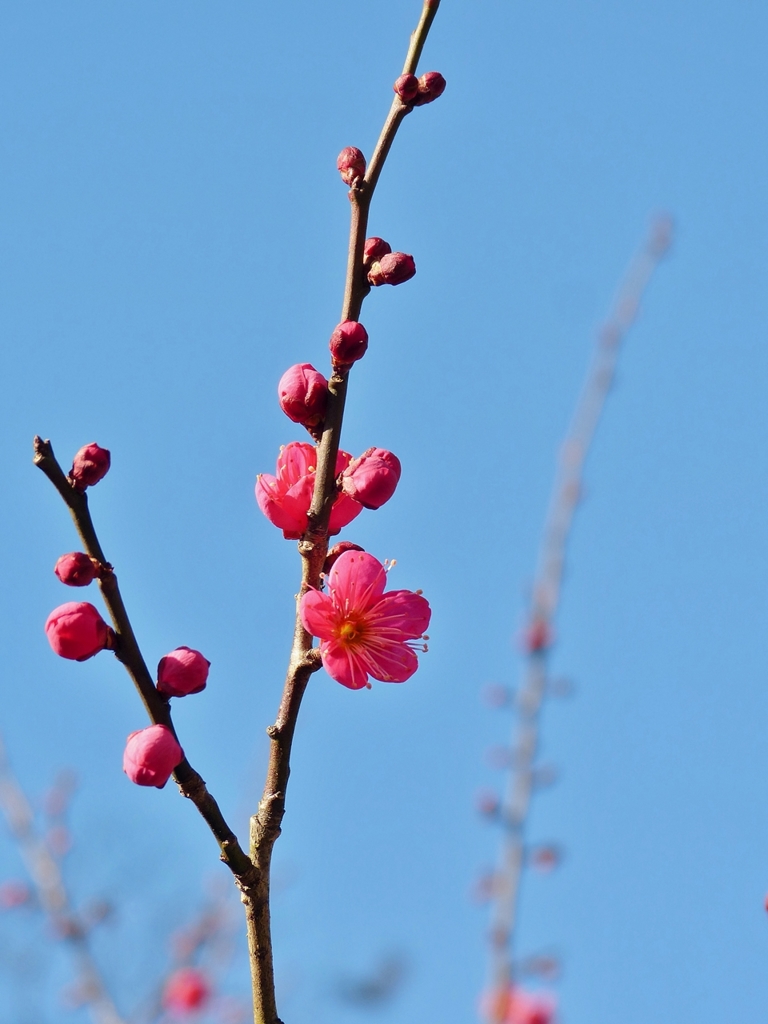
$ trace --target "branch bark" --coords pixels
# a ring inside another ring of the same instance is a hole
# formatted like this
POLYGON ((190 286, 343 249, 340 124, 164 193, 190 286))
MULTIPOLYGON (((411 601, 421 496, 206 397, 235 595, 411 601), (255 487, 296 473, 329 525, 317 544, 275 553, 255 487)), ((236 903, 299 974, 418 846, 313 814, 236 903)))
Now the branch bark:
MULTIPOLYGON (((280 834, 290 767, 291 748, 301 702, 312 673, 321 667, 319 652, 312 649, 312 638, 303 627, 299 614, 299 600, 308 589, 319 587, 328 548, 328 520, 337 491, 335 472, 348 384, 348 372, 334 372, 329 381, 329 395, 322 435, 319 444, 314 488, 307 531, 298 545, 302 560, 302 573, 290 659, 276 722, 267 731, 271 741, 266 783, 257 813, 251 819, 250 856, 258 875, 255 887, 244 895, 251 962, 255 1024, 281 1024, 275 1002, 273 956, 270 927, 269 888, 270 865, 274 844, 280 834)), ((383 167, 400 125, 414 107, 395 96, 367 169, 364 179, 350 189, 351 217, 346 278, 341 320, 357 320, 370 287, 362 260, 370 206, 383 167)), ((411 36, 403 73, 414 73, 441 0, 424 0, 420 21, 411 36)))
MULTIPOLYGON (((106 559, 94 527, 89 508, 87 495, 73 487, 54 455, 50 441, 36 436, 34 440, 34 462, 55 486, 68 508, 87 554, 101 563, 105 570, 98 582, 117 637, 115 655, 127 670, 140 696, 152 723, 166 725, 176 735, 168 700, 156 688, 137 641, 120 592, 116 575, 106 559)), ((236 836, 225 820, 216 802, 199 773, 194 770, 186 758, 175 769, 173 776, 182 794, 193 802, 213 833, 219 846, 221 859, 232 872, 240 887, 254 884, 254 864, 240 846, 236 836)))

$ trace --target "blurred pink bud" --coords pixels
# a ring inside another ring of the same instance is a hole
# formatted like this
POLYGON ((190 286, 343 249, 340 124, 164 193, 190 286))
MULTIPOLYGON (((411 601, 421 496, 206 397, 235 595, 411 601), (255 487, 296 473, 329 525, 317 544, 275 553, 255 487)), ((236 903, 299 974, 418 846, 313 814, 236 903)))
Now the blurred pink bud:
POLYGON ((482 699, 487 706, 494 709, 500 709, 506 706, 511 702, 513 695, 512 691, 506 687, 500 684, 489 684, 483 688, 482 695, 482 699))
POLYGON ((337 325, 332 334, 329 345, 334 368, 346 367, 363 357, 368 347, 368 333, 362 324, 352 320, 347 320, 337 325))
POLYGON ((497 989, 483 999, 482 1012, 489 1024, 553 1024, 556 1005, 554 997, 548 992, 529 992, 516 986, 509 986, 497 989))
POLYGON ((87 487, 95 485, 105 476, 110 467, 110 452, 95 443, 91 443, 81 448, 76 454, 69 475, 70 481, 77 490, 84 491, 87 487))
POLYGON ((395 82, 393 88, 396 94, 400 97, 403 102, 407 104, 414 100, 419 92, 419 81, 415 75, 411 74, 402 74, 395 82))
POLYGON ((489 790, 484 790, 477 794, 476 801, 476 805, 478 812, 484 816, 489 817, 495 816, 499 812, 500 806, 500 800, 496 793, 489 790))
POLYGON ((61 582, 69 586, 80 587, 90 585, 97 573, 96 563, 84 552, 73 552, 61 556, 55 564, 54 571, 61 582))
POLYGON ((324 574, 328 574, 336 560, 346 551, 352 550, 355 551, 364 551, 364 548, 350 541, 341 541, 329 548, 322 570, 324 574))
POLYGON ((163 788, 174 770, 183 759, 184 754, 172 731, 165 725, 156 724, 131 733, 127 738, 123 761, 123 769, 131 781, 139 785, 163 788))
POLYGON ((206 685, 210 663, 199 651, 183 646, 174 650, 160 660, 158 667, 157 689, 168 696, 181 697, 202 691, 206 685))
POLYGON ((173 972, 167 980, 163 992, 162 1000, 164 1008, 174 1015, 179 1016, 186 1016, 198 1010, 202 1009, 209 999, 211 994, 211 988, 206 978, 199 969, 192 967, 184 967, 173 972))
POLYGON ((114 633, 104 621, 96 608, 88 602, 68 602, 52 610, 45 624, 45 631, 50 644, 55 653, 69 660, 84 661, 100 652, 113 646, 114 633))
POLYGON ((440 73, 432 71, 424 74, 418 80, 418 93, 414 101, 414 106, 420 106, 431 102, 437 99, 444 91, 446 86, 446 82, 444 78, 440 73))
POLYGON ((328 396, 328 383, 325 377, 308 362, 291 366, 282 376, 278 385, 279 403, 285 414, 294 422, 307 426, 315 426, 323 420, 328 396))
POLYGON ((368 273, 368 280, 371 285, 378 286, 385 284, 397 285, 406 281, 413 277, 416 272, 415 261, 411 255, 399 252, 392 252, 373 262, 368 273))
POLYGON ((50 828, 46 834, 46 841, 50 851, 55 857, 60 858, 66 855, 70 850, 72 846, 72 837, 66 826, 59 824, 50 828))
POLYGON ((344 472, 341 485, 343 492, 353 498, 368 509, 377 509, 389 500, 394 493, 401 474, 401 465, 399 460, 391 451, 371 447, 358 458, 353 460, 344 472))
POLYGON ((539 617, 535 617, 530 622, 524 633, 523 640, 523 648, 529 653, 536 653, 541 652, 550 647, 553 641, 553 632, 547 620, 539 617))
POLYGON ((337 161, 337 167, 345 184, 352 186, 360 179, 364 177, 366 169, 366 161, 362 152, 355 147, 345 147, 338 156, 337 161))
MULTIPOLYGON (((283 530, 285 539, 299 539, 307 529, 308 523, 307 515, 312 499, 317 452, 313 445, 300 442, 293 442, 281 449, 277 464, 277 475, 259 474, 256 485, 256 498, 261 511, 276 526, 283 530)), ((362 505, 342 493, 334 501, 329 522, 329 535, 336 534, 362 511, 362 505)), ((352 460, 350 454, 339 449, 335 469, 336 476, 343 472, 352 460)))
POLYGON ((29 902, 32 894, 30 889, 24 882, 13 880, 0 883, 0 909, 11 909, 25 904, 29 902))
POLYGON ((532 866, 536 869, 544 873, 548 873, 558 867, 562 859, 562 851, 557 846, 551 845, 536 847, 530 851, 530 858, 532 866))
POLYGON ((375 261, 379 261, 382 257, 392 252, 391 247, 388 242, 381 238, 374 236, 365 240, 363 255, 363 265, 367 266, 375 261))

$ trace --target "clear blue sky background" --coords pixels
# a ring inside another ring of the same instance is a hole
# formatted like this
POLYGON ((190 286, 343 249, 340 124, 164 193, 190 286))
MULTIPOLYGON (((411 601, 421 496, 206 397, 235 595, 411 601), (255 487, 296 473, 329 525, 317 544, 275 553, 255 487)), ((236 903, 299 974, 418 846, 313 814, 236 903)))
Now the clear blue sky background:
MULTIPOLYGON (((526 882, 520 952, 557 949, 566 967, 559 987, 564 1024, 715 1024, 764 1020, 767 1011, 768 765, 765 416, 768 231, 765 124, 767 7, 756 0, 613 1, 444 0, 421 69, 439 68, 449 81, 443 99, 407 118, 377 195, 370 228, 417 258, 414 282, 372 294, 362 316, 373 341, 351 384, 345 448, 391 447, 405 465, 396 499, 345 532, 381 557, 397 557, 394 586, 423 588, 434 609, 431 650, 411 683, 352 694, 321 673, 312 680, 298 732, 288 813, 276 861, 294 879, 275 904, 278 969, 289 1024, 353 1024, 368 1017, 334 1000, 336 978, 368 972, 389 949, 411 958, 409 981, 379 1021, 469 1024, 485 974, 487 914, 468 899, 476 875, 494 861, 498 837, 472 810, 475 790, 499 784, 483 753, 508 735, 507 715, 483 708, 478 695, 487 681, 515 682, 520 666, 515 644, 558 447, 586 366, 593 333, 653 210, 670 209, 679 224, 673 254, 660 270, 629 343, 591 461, 568 572, 554 667, 577 680, 576 699, 547 709, 544 756, 561 766, 562 781, 537 801, 531 837, 562 841, 568 857, 558 874, 526 882)), ((271 471, 279 444, 301 437, 276 406, 276 380, 293 361, 322 366, 341 303, 349 209, 334 157, 348 143, 371 153, 418 10, 418 0, 379 2, 30 1, 0 10, 2 193, 2 567, 3 730, 21 781, 37 794, 62 764, 81 774, 69 875, 77 898, 112 893, 121 914, 99 937, 98 953, 126 1013, 165 969, 165 936, 198 906, 205 877, 218 873, 215 844, 177 793, 133 788, 120 771, 125 734, 144 725, 141 707, 119 665, 107 654, 80 666, 54 658, 41 631, 48 610, 71 597, 50 572, 57 556, 77 546, 61 501, 30 462, 32 434, 50 436, 62 461, 91 439, 111 449, 114 465, 91 504, 150 664, 179 643, 199 648, 213 661, 209 689, 176 708, 185 748, 241 831, 262 784, 267 726, 276 709, 289 643, 299 556, 261 516, 251 493, 257 471, 271 471)), ((70 968, 24 914, 0 921, 0 1018, 15 1024, 64 1020, 57 996, 70 968), (37 997, 28 993, 38 967, 46 978, 37 997)), ((225 979, 231 993, 248 991, 243 956, 225 979)), ((1 841, 0 876, 19 872, 12 844, 1 841)))

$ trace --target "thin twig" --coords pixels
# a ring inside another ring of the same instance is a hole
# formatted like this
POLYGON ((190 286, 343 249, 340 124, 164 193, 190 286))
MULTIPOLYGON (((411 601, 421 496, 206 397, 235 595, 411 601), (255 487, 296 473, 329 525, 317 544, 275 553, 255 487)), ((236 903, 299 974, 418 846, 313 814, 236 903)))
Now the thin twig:
MULTIPOLYGON (((34 464, 40 468, 57 489, 68 508, 87 554, 107 568, 99 577, 99 585, 117 636, 115 653, 130 675, 152 723, 166 725, 176 735, 168 700, 157 690, 137 642, 119 588, 117 578, 106 559, 94 527, 88 505, 87 495, 72 486, 55 457, 50 441, 34 437, 34 464)), ((184 758, 174 771, 173 776, 182 794, 193 802, 211 829, 219 846, 221 859, 237 878, 239 884, 250 884, 253 880, 253 864, 243 850, 201 777, 184 758)))
MULTIPOLYGON (((291 747, 300 704, 311 674, 321 667, 318 653, 312 649, 312 638, 300 622, 299 598, 312 587, 319 587, 328 547, 328 520, 337 491, 335 469, 340 440, 349 373, 335 371, 329 380, 329 394, 322 436, 319 444, 313 496, 308 517, 308 528, 298 546, 302 557, 302 573, 289 666, 276 722, 267 730, 271 740, 267 778, 258 810, 251 820, 250 854, 259 876, 253 891, 244 893, 251 960, 255 1024, 280 1024, 275 1003, 273 962, 269 910, 269 873, 273 846, 280 833, 290 768, 291 747)), ((396 96, 379 138, 364 179, 350 189, 351 218, 346 280, 341 320, 357 320, 370 287, 362 261, 371 201, 382 169, 400 124, 413 107, 396 96)), ((404 71, 413 74, 441 0, 425 0, 418 26, 412 34, 404 71)))
POLYGON ((46 844, 37 834, 33 810, 21 786, 13 774, 5 752, 4 745, 0 739, 0 806, 21 854, 34 886, 40 906, 50 919, 55 932, 71 949, 75 957, 81 978, 80 990, 84 1004, 88 1006, 94 1024, 125 1024, 112 999, 90 948, 88 928, 72 907, 59 865, 46 844))
POLYGON ((528 617, 528 628, 538 632, 536 639, 529 633, 522 683, 517 695, 518 719, 511 745, 511 769, 507 789, 501 808, 501 821, 505 829, 499 866, 494 877, 491 937, 493 986, 499 990, 512 982, 514 974, 514 945, 520 887, 526 854, 525 833, 536 778, 534 765, 539 743, 540 715, 549 687, 548 662, 554 620, 559 607, 566 550, 582 485, 582 472, 602 410, 613 381, 620 344, 636 318, 641 299, 653 273, 671 243, 671 221, 661 217, 652 224, 649 237, 632 262, 621 285, 609 317, 599 331, 593 360, 562 447, 550 507, 545 524, 528 617))

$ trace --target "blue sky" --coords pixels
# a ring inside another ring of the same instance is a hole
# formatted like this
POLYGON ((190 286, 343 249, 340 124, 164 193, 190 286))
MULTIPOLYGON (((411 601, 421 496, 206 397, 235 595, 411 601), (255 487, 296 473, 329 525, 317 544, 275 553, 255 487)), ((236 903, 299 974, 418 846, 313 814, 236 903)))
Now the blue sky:
MULTIPOLYGON (((753 0, 686 2, 443 0, 421 70, 439 69, 449 82, 442 99, 407 118, 377 193, 370 229, 417 258, 417 278, 398 289, 377 289, 363 310, 372 345, 351 380, 345 448, 390 447, 404 463, 396 498, 344 532, 380 557, 398 558, 393 586, 423 589, 434 609, 430 652, 410 683, 351 694, 321 673, 312 680, 299 727, 286 823, 276 859, 293 880, 276 902, 275 927, 285 1020, 298 1024, 368 1019, 334 1000, 335 978, 369 971, 388 950, 402 950, 412 966, 404 989, 378 1020, 471 1022, 486 970, 486 912, 468 898, 476 876, 494 860, 498 836, 473 811, 474 792, 500 783, 484 752, 507 737, 509 720, 480 703, 484 683, 514 683, 521 668, 515 646, 558 447, 588 361, 594 331, 654 210, 670 210, 678 233, 628 341, 591 460, 570 559, 553 667, 576 680, 575 698, 547 709, 543 756, 561 767, 561 782, 537 800, 531 836, 561 841, 567 858, 555 876, 526 880, 520 951, 558 950, 566 967, 558 990, 565 1024, 705 1024, 762 1019, 766 998, 768 847, 765 451, 767 229, 764 48, 768 11, 753 0)), ((77 898, 112 893, 121 914, 98 938, 98 952, 124 1010, 163 973, 164 937, 198 904, 205 879, 220 870, 207 831, 174 792, 132 788, 119 769, 125 734, 143 725, 141 705, 108 654, 80 666, 54 659, 41 632, 48 610, 70 597, 50 571, 58 555, 77 546, 64 507, 30 461, 32 435, 50 436, 62 462, 92 439, 112 450, 113 470, 92 496, 93 513, 150 664, 180 643, 201 649, 212 662, 209 688, 176 709, 185 749, 241 830, 261 788, 267 739, 287 658, 299 556, 256 509, 254 475, 271 470, 280 444, 303 439, 277 408, 275 384, 288 364, 308 360, 322 370, 343 287, 349 209, 334 160, 345 144, 372 151, 418 10, 417 0, 275 4, 31 0, 0 11, 3 206, 0 286, 3 591, 0 627, 6 696, 0 726, 23 784, 38 794, 62 764, 80 774, 69 875, 77 898)), ((0 919, 3 950, 33 944, 46 981, 34 1005, 20 970, 0 974, 2 1019, 56 1021, 66 963, 23 916, 0 919)), ((248 991, 242 956, 225 979, 229 992, 248 991)), ((19 871, 11 843, 1 841, 0 877, 19 871)))

